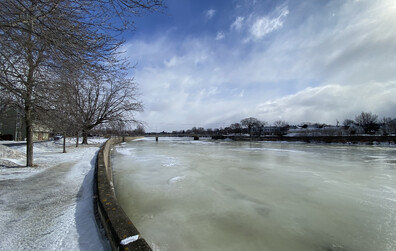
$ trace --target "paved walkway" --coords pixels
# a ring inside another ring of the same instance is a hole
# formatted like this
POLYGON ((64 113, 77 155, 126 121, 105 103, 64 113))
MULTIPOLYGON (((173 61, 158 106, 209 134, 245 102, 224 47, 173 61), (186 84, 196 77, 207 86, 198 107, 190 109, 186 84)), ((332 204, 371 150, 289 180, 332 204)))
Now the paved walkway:
POLYGON ((109 250, 108 242, 103 239, 102 235, 97 228, 93 212, 92 192, 95 157, 98 147, 82 147, 69 154, 72 161, 62 163, 33 174, 27 177, 6 179, 0 180, 0 250, 109 250))

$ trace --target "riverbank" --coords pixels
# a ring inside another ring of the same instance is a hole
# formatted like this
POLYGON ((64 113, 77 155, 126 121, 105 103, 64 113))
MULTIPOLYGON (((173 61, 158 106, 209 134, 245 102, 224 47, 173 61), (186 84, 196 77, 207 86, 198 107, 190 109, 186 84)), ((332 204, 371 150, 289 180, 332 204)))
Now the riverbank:
POLYGON ((152 250, 147 243, 142 237, 132 222, 125 213, 123 209, 119 204, 115 194, 113 178, 113 173, 110 159, 111 150, 114 145, 140 138, 141 137, 121 137, 117 138, 110 138, 101 148, 97 156, 95 175, 94 193, 95 197, 94 204, 95 212, 98 216, 100 223, 104 229, 109 240, 112 250, 152 250))
POLYGON ((230 139, 238 141, 276 141, 295 142, 318 143, 330 143, 353 144, 366 144, 370 145, 380 143, 396 144, 396 136, 367 136, 363 135, 353 136, 270 136, 252 137, 248 136, 228 135, 212 136, 212 139, 230 139))
POLYGON ((7 157, 0 157, 3 161, 0 170, 0 215, 1 219, 0 232, 2 239, 0 243, 0 250, 109 250, 110 246, 97 227, 93 210, 93 178, 96 156, 103 139, 89 141, 90 145, 81 145, 77 148, 73 146, 74 142, 68 141, 67 153, 62 153, 62 144, 54 142, 46 142, 35 145, 34 159, 38 167, 34 168, 21 167, 25 162, 23 157, 25 146, 16 146, 8 149, 7 157), (15 163, 7 166, 3 163, 15 163), (14 151, 14 155, 8 154, 14 151))

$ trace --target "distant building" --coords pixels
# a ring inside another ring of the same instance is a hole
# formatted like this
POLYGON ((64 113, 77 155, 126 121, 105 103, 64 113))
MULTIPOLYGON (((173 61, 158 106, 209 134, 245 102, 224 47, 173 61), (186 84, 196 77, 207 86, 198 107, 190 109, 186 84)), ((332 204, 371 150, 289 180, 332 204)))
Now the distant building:
POLYGON ((347 131, 349 130, 342 128, 344 127, 330 125, 320 124, 303 124, 299 126, 291 126, 288 132, 288 136, 340 136, 344 136, 356 133, 356 131, 361 132, 357 128, 352 129, 355 131, 347 131))
POLYGON ((270 126, 263 126, 261 129, 262 135, 283 135, 287 133, 288 127, 284 127, 270 126))
MULTIPOLYGON (((9 109, 1 116, 0 123, 0 139, 5 140, 22 141, 26 140, 26 126, 24 121, 23 113, 18 109, 9 109)), ((33 140, 36 141, 48 140, 52 130, 45 126, 34 123, 33 126, 33 140)))
POLYGON ((3 114, 2 114, 0 122, 0 136, 2 140, 11 140, 20 141, 25 139, 26 137, 26 128, 24 123, 23 122, 23 116, 21 112, 17 109, 9 109, 3 114))
POLYGON ((351 135, 360 135, 365 133, 363 132, 365 132, 363 127, 357 124, 350 124, 347 130, 350 136, 351 135))

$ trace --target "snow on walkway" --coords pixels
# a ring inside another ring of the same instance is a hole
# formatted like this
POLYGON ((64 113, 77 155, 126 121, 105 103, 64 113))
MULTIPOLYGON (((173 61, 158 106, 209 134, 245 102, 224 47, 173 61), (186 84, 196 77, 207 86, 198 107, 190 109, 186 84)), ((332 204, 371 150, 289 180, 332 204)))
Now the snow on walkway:
MULTIPOLYGON (((93 210, 93 178, 95 159, 100 144, 67 148, 68 153, 62 153, 61 144, 52 142, 35 144, 34 154, 35 164, 38 164, 39 168, 14 168, 0 167, 0 250, 108 250, 110 245, 104 240, 96 225, 93 210)), ((12 162, 21 164, 24 160, 10 158, 12 162)), ((24 151, 25 145, 11 148, 24 151)))

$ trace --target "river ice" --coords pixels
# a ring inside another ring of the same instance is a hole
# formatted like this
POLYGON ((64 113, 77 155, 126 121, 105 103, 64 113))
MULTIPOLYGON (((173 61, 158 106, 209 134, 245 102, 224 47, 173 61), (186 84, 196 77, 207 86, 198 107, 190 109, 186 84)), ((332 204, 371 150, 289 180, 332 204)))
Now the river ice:
POLYGON ((158 143, 153 139, 130 143, 117 147, 112 159, 117 197, 122 206, 148 243, 156 250, 334 250, 396 250, 396 146, 357 146, 293 143, 255 142, 237 142, 160 138, 158 143))

